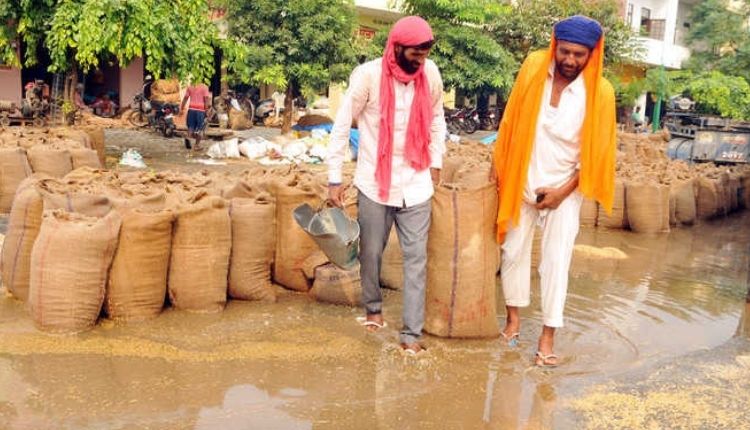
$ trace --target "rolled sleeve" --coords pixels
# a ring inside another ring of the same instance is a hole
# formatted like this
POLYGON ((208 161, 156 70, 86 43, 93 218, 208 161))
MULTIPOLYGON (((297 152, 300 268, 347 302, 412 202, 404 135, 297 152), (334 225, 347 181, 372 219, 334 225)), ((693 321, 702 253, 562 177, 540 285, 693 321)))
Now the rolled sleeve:
POLYGON ((352 72, 348 88, 343 98, 341 106, 339 107, 333 127, 331 131, 330 141, 328 145, 328 160, 327 158, 329 183, 335 183, 337 184, 342 182, 342 168, 346 153, 346 149, 349 142, 352 120, 358 117, 367 102, 368 94, 368 82, 367 75, 362 67, 358 67, 352 72))

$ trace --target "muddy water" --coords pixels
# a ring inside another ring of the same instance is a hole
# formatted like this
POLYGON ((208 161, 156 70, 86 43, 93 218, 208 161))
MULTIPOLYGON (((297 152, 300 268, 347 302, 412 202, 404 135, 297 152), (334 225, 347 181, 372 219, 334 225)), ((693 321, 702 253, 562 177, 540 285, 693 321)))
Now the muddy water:
POLYGON ((540 370, 531 366, 540 324, 538 294, 524 314, 521 345, 514 349, 496 341, 426 339, 429 352, 418 359, 403 356, 396 345, 400 303, 399 292, 387 292, 385 316, 391 325, 377 335, 367 335, 355 324, 356 310, 313 303, 306 296, 287 293, 275 305, 232 301, 221 315, 198 315, 168 310, 155 320, 135 325, 99 324, 93 331, 77 336, 52 336, 36 332, 22 305, 9 298, 0 299, 0 429, 88 428, 101 429, 346 429, 367 427, 388 429, 623 428, 748 428, 750 396, 750 311, 745 304, 750 241, 750 211, 723 220, 652 237, 617 231, 583 230, 578 243, 619 249, 630 257, 624 260, 596 260, 575 255, 568 301, 566 327, 559 332, 556 346, 564 364, 553 370, 540 370))

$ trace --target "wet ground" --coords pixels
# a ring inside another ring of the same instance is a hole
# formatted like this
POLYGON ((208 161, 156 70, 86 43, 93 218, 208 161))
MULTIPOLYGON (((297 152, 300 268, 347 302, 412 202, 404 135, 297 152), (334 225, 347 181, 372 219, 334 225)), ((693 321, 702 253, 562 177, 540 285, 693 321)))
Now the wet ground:
MULTIPOLYGON (((558 332, 557 349, 563 365, 548 371, 531 366, 536 340, 542 326, 537 293, 525 312, 520 346, 511 348, 498 340, 446 340, 427 336, 428 352, 419 358, 405 357, 396 345, 400 316, 400 293, 386 293, 385 316, 390 326, 375 335, 365 333, 356 323, 357 309, 316 303, 303 294, 284 293, 276 305, 231 301, 222 314, 201 315, 169 310, 153 321, 121 326, 104 320, 91 332, 74 336, 52 336, 36 331, 22 304, 7 298, 0 298, 0 429, 341 429, 364 428, 401 429, 567 429, 750 428, 750 308, 746 303, 750 250, 750 211, 652 237, 620 231, 583 229, 577 243, 619 249, 629 256, 624 260, 596 260, 575 254, 568 300, 566 327, 558 332)), ((498 298, 499 320, 504 320, 501 294, 498 298)))

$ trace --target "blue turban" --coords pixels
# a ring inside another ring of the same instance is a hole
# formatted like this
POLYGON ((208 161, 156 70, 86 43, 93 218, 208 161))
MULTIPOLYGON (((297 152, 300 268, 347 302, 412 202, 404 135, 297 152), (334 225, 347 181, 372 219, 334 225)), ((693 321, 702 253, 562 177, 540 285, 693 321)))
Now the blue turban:
POLYGON ((554 26, 554 35, 556 39, 582 45, 587 47, 593 49, 601 38, 603 31, 601 26, 596 20, 580 15, 576 15, 560 21, 554 26))

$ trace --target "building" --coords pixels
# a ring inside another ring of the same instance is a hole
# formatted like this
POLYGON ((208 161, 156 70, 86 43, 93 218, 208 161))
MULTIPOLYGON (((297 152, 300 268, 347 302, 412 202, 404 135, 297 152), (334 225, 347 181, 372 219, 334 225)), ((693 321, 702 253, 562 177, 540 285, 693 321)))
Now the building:
MULTIPOLYGON (((645 77, 646 71, 651 68, 661 66, 668 70, 677 70, 682 68, 685 62, 690 56, 690 51, 686 45, 686 38, 690 28, 690 18, 693 8, 701 0, 622 0, 620 5, 624 20, 636 33, 643 48, 643 55, 635 65, 625 67, 620 74, 624 81, 645 77)), ((651 118, 654 106, 654 98, 644 93, 636 102, 646 117, 651 118)), ((621 114, 628 115, 627 111, 621 114)))
POLYGON ((624 19, 638 35, 645 51, 643 61, 644 65, 655 66, 662 65, 668 69, 680 69, 684 61, 689 58, 690 52, 686 45, 685 39, 690 28, 690 16, 693 8, 700 0, 629 0, 624 3, 624 19))

